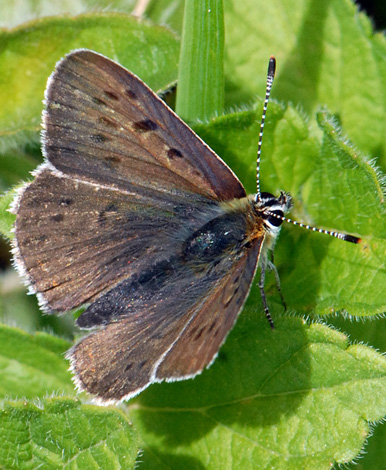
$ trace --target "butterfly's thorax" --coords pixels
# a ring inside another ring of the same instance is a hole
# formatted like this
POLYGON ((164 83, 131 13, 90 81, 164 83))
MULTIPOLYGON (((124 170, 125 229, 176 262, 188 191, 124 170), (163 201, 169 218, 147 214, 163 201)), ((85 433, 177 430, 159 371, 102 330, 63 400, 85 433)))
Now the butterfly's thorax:
POLYGON ((267 229, 259 207, 256 204, 254 194, 244 198, 231 200, 220 203, 216 216, 207 221, 184 241, 182 249, 183 258, 185 262, 198 266, 210 263, 215 263, 226 255, 234 257, 240 256, 250 245, 254 239, 264 237, 267 229))

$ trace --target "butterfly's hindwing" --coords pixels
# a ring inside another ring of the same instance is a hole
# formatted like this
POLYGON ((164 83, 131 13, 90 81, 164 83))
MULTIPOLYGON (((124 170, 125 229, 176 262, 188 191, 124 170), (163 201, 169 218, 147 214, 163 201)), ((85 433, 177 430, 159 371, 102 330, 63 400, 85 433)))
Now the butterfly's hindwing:
POLYGON ((110 400, 119 400, 133 396, 151 383, 164 380, 176 380, 196 375, 212 362, 240 312, 250 288, 261 247, 260 239, 234 259, 225 258, 209 269, 196 274, 182 262, 174 261, 174 266, 164 278, 162 271, 139 286, 138 279, 128 280, 95 302, 78 318, 81 326, 88 323, 87 316, 106 323, 102 329, 84 338, 70 351, 69 355, 79 388, 110 400), (104 319, 103 314, 112 310, 117 304, 122 309, 114 315, 104 319), (178 302, 174 296, 178 291, 178 302), (81 319, 84 314, 87 320, 81 319))

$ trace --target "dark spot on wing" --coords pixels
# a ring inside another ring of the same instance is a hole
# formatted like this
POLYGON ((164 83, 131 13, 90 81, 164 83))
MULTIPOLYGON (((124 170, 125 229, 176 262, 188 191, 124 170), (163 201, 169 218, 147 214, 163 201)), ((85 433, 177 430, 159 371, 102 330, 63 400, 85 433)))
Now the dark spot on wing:
POLYGON ((191 329, 190 334, 193 336, 196 332, 198 328, 197 324, 196 326, 195 326, 191 329))
POLYGON ((47 241, 48 237, 46 235, 42 235, 39 237, 39 241, 42 242, 43 242, 47 241))
POLYGON ((68 147, 62 147, 54 145, 49 145, 48 144, 47 149, 53 153, 60 154, 76 154, 77 152, 74 148, 68 147))
POLYGON ((125 372, 127 372, 132 368, 134 364, 132 363, 128 363, 125 368, 125 370, 124 368, 125 372))
POLYGON ((110 138, 105 135, 101 133, 97 133, 99 134, 94 134, 90 136, 90 138, 93 142, 98 143, 104 143, 111 140, 110 139, 110 138))
POLYGON ((105 161, 113 163, 119 163, 121 162, 121 158, 115 155, 111 155, 113 156, 109 156, 105 157, 105 161))
POLYGON ((134 91, 130 89, 126 89, 125 92, 128 97, 133 100, 139 99, 137 97, 137 95, 134 91))
POLYGON ((51 216, 51 220, 55 222, 59 222, 63 221, 64 217, 62 214, 58 214, 51 216))
POLYGON ((138 366, 139 369, 142 369, 147 363, 147 361, 145 360, 141 362, 138 366))
POLYGON ((106 106, 106 102, 97 97, 92 97, 92 101, 96 104, 98 105, 102 105, 106 106))
POLYGON ((69 198, 64 198, 59 201, 59 206, 63 206, 67 207, 71 205, 73 203, 73 199, 69 198))
POLYGON ((106 206, 105 210, 106 212, 110 212, 117 211, 117 206, 113 203, 112 203, 107 206, 106 206))
POLYGON ((205 330, 205 328, 201 328, 198 332, 194 337, 195 342, 196 341, 199 340, 202 335, 202 334, 205 330))
POLYGON ((98 119, 100 123, 108 127, 113 128, 118 128, 118 125, 113 121, 107 117, 106 116, 102 116, 98 119))
POLYGON ((183 155, 178 149, 174 148, 169 148, 169 150, 167 152, 167 156, 172 159, 177 158, 183 158, 183 155))
POLYGON ((115 212, 117 211, 117 207, 115 204, 111 203, 112 204, 107 205, 104 209, 100 211, 98 219, 98 223, 101 225, 103 225, 106 221, 107 219, 106 214, 108 213, 115 212))
POLYGON ((136 122, 134 124, 135 129, 140 132, 147 132, 156 130, 158 126, 157 125, 155 122, 149 119, 144 119, 144 120, 136 122))
POLYGON ((208 330, 208 332, 211 332, 216 325, 216 321, 213 321, 208 330))
POLYGON ((114 92, 106 90, 104 90, 105 95, 109 98, 116 101, 119 101, 119 96, 114 92))
POLYGON ((227 301, 224 303, 224 307, 228 307, 232 301, 233 299, 234 293, 233 295, 229 297, 227 301))
POLYGON ((163 339, 164 335, 160 332, 156 333, 155 333, 151 335, 151 339, 155 340, 159 340, 163 339))

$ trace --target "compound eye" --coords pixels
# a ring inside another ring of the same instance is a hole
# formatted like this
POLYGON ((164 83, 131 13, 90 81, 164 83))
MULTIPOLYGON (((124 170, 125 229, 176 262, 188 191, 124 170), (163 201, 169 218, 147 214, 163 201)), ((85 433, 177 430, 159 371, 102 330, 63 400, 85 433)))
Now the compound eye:
POLYGON ((275 196, 270 193, 264 192, 263 191, 260 195, 261 200, 268 201, 273 201, 275 204, 277 201, 275 197, 275 196))
POLYGON ((270 211, 269 216, 268 214, 267 221, 273 226, 278 227, 282 224, 283 220, 272 215, 273 214, 275 214, 281 217, 285 216, 284 215, 283 211, 279 210, 272 210, 274 211, 270 211))

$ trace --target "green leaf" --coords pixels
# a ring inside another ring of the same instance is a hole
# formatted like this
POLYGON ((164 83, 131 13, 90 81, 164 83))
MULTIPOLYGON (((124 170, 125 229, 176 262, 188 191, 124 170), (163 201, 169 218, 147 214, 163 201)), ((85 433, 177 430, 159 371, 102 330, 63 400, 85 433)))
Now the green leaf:
MULTIPOLYGON (((322 105, 327 105, 330 111, 338 115, 345 132, 353 142, 365 153, 377 158, 380 165, 386 170, 386 62, 384 58, 386 43, 384 34, 374 32, 370 21, 351 0, 332 0, 327 2, 308 0, 274 0, 267 2, 263 0, 246 0, 242 2, 226 0, 224 4, 225 32, 225 73, 226 87, 225 104, 231 108, 254 101, 256 95, 261 96, 264 88, 266 64, 270 55, 275 55, 278 63, 277 74, 274 87, 274 98, 300 105, 310 116, 322 105)), ((180 32, 180 6, 182 1, 174 1, 171 8, 168 1, 157 0, 147 9, 150 17, 171 25, 180 32)))
POLYGON ((383 416, 386 405, 386 359, 375 351, 362 345, 348 345, 346 336, 319 323, 306 326, 301 320, 287 317, 276 321, 276 329, 271 332, 267 321, 257 314, 254 308, 247 307, 210 370, 190 382, 154 385, 140 396, 132 407, 130 415, 143 440, 142 469, 161 468, 217 469, 222 468, 265 469, 329 469, 333 462, 343 463, 357 456, 369 431, 368 421, 378 420, 383 416))
POLYGON ((185 0, 173 0, 172 2, 169 0, 150 0, 146 9, 145 12, 146 17, 151 18, 155 23, 160 24, 168 25, 172 30, 176 31, 180 34, 182 33, 184 12, 185 0))
POLYGON ((184 23, 181 45, 176 106, 176 113, 187 121, 207 121, 214 116, 222 114, 224 103, 224 25, 222 0, 187 0, 185 4, 184 23))
POLYGON ((28 399, 45 396, 60 391, 74 395, 74 388, 68 368, 68 364, 63 357, 70 344, 66 341, 45 333, 38 333, 34 335, 30 335, 18 329, 0 325, 0 360, 1 364, 0 397, 24 397, 28 399))
POLYGON ((9 191, 0 197, 0 232, 8 238, 10 239, 13 238, 13 234, 11 232, 12 228, 15 218, 15 216, 9 212, 9 208, 12 202, 16 196, 16 190, 11 190, 13 191, 9 191))
POLYGON ((365 152, 382 159, 382 164, 386 169, 386 64, 384 57, 386 43, 384 34, 373 32, 370 20, 349 0, 332 0, 327 2, 307 0, 293 1, 282 0, 262 1, 249 0, 242 2, 228 0, 225 5, 226 53, 225 73, 228 85, 227 103, 231 106, 247 102, 263 90, 265 65, 271 53, 276 56, 278 64, 274 95, 278 99, 298 104, 311 116, 321 104, 327 105, 330 111, 337 114, 345 131, 353 142, 365 152))
POLYGON ((0 413, 0 464, 1 468, 22 470, 42 468, 47 470, 63 468, 70 469, 133 469, 139 449, 137 436, 126 416, 117 409, 85 405, 74 399, 54 398, 49 400, 40 400, 36 405, 25 401, 7 403, 0 413))
MULTIPOLYGON (((348 334, 352 342, 361 342, 365 344, 370 344, 375 348, 381 351, 385 351, 385 340, 384 319, 380 320, 367 322, 359 321, 354 321, 350 318, 339 316, 329 318, 329 323, 340 329, 348 334)), ((361 459, 354 464, 348 465, 348 468, 354 470, 383 470, 385 454, 386 428, 382 422, 377 426, 371 426, 371 435, 366 445, 365 452, 361 459)))
POLYGON ((53 70, 56 62, 67 53, 76 48, 90 48, 115 59, 135 73, 140 73, 142 78, 151 86, 163 89, 176 80, 179 44, 175 36, 168 30, 137 19, 128 15, 115 13, 94 13, 77 17, 47 18, 36 21, 14 30, 0 32, 0 42, 5 53, 0 56, 0 68, 2 72, 0 79, 0 100, 2 104, 0 111, 0 155, 27 143, 37 141, 40 128, 43 95, 47 79, 53 70))
POLYGON ((78 0, 63 0, 59 2, 47 2, 39 0, 23 0, 21 3, 20 0, 9 0, 6 2, 0 2, 0 27, 13 27, 22 23, 41 17, 59 15, 67 15, 70 11, 72 15, 78 15, 91 10, 94 11, 98 9, 104 11, 108 10, 132 13, 131 12, 136 2, 136 0, 89 0, 86 2, 78 0))
POLYGON ((37 157, 30 148, 24 152, 19 149, 12 149, 8 152, 0 154, 0 165, 1 169, 0 178, 0 192, 3 191, 25 179, 27 174, 36 168, 36 167, 41 160, 40 155, 40 149, 37 157))

